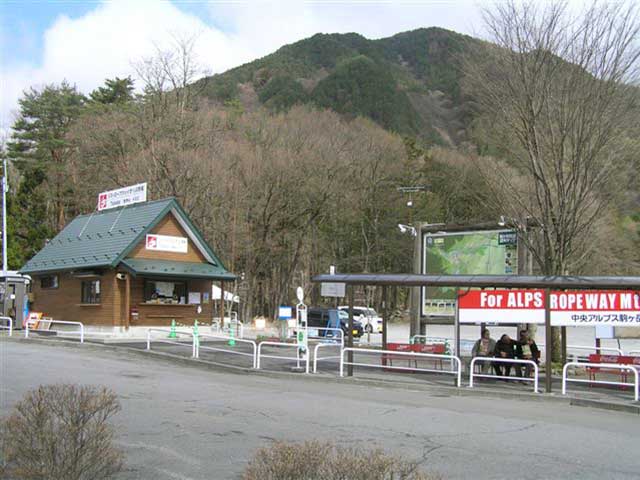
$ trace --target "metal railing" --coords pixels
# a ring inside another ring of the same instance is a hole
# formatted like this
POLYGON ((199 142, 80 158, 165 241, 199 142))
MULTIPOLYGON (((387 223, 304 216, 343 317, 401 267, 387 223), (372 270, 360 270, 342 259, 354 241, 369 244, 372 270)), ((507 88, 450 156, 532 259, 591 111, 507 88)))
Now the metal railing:
POLYGON ((8 326, 2 325, 0 323, 0 329, 7 330, 9 331, 9 336, 12 336, 13 328, 13 321, 12 317, 0 316, 0 322, 4 321, 8 321, 8 326))
POLYGON ((640 350, 631 350, 626 353, 626 354, 630 356, 633 356, 640 355, 640 350))
POLYGON ((630 386, 634 387, 634 399, 637 403, 639 399, 639 390, 640 386, 639 381, 639 374, 638 370, 635 366, 619 364, 594 363, 568 362, 563 366, 562 381, 562 394, 566 396, 566 386, 567 382, 609 385, 622 386, 630 386), (591 379, 587 380, 582 379, 568 378, 567 371, 570 366, 577 367, 591 368, 608 369, 613 369, 622 371, 629 371, 633 372, 635 383, 607 381, 591 379))
MULTIPOLYGON (((49 329, 45 330, 35 329, 30 330, 35 332, 42 331, 60 333, 68 335, 71 334, 71 335, 78 334, 80 335, 80 343, 84 343, 84 327, 83 323, 79 322, 71 321, 65 321, 49 319, 40 319, 37 323, 59 324, 76 325, 80 326, 79 331, 53 330, 49 329)), ((28 338, 30 329, 30 322, 28 320, 25 324, 25 338, 28 338)))
MULTIPOLYGON (((604 352, 608 351, 609 352, 613 352, 619 355, 624 355, 623 351, 619 348, 613 347, 601 347, 591 346, 571 345, 567 345, 567 351, 572 350, 576 350, 595 351, 595 353, 604 352)), ((545 344, 538 344, 541 350, 545 348, 545 344)), ((576 354, 573 355, 576 357, 576 354)))
POLYGON ((222 322, 218 319, 213 321, 211 325, 212 330, 219 334, 224 334, 225 332, 229 332, 233 328, 236 332, 235 338, 244 339, 244 324, 238 320, 237 316, 234 318, 229 318, 228 326, 224 326, 224 321, 222 322))
POLYGON ((340 359, 340 376, 344 377, 344 365, 348 365, 387 369, 392 369, 406 371, 419 371, 444 374, 452 374, 456 376, 456 386, 461 387, 461 379, 462 365, 460 360, 456 355, 436 354, 410 352, 387 350, 367 349, 348 347, 343 349, 340 359), (421 368, 408 366, 399 366, 376 364, 370 364, 355 362, 347 362, 344 358, 347 352, 385 355, 389 357, 406 356, 409 361, 413 360, 430 359, 440 360, 447 359, 451 360, 456 363, 457 369, 452 368, 450 371, 437 369, 421 368))
MULTIPOLYGON (((297 366, 300 367, 301 356, 300 357, 297 343, 273 342, 266 341, 258 343, 257 354, 257 358, 256 369, 260 369, 261 363, 261 359, 266 358, 295 361, 297 362, 297 366), (281 347, 296 348, 296 357, 289 357, 273 355, 266 355, 261 353, 263 346, 272 346, 281 347)), ((305 368, 305 372, 309 374, 309 353, 307 352, 306 358, 302 359, 306 362, 305 368)))
MULTIPOLYGON (((197 352, 197 340, 195 336, 191 332, 177 331, 173 331, 177 335, 182 335, 186 336, 191 337, 192 358, 196 358, 197 352)), ((146 350, 149 351, 151 350, 151 343, 152 341, 151 332, 160 332, 166 334, 170 334, 173 332, 171 330, 156 328, 148 328, 147 331, 147 343, 146 350)), ((164 337, 155 337, 154 341, 162 343, 166 343, 185 347, 190 345, 184 342, 175 341, 164 337)))
POLYGON ((257 358, 257 345, 255 341, 232 337, 224 335, 206 334, 200 333, 197 338, 195 353, 195 358, 199 358, 199 350, 205 350, 216 351, 233 354, 244 356, 248 356, 252 358, 252 368, 256 368, 257 358), (200 338, 209 338, 221 341, 227 341, 225 342, 233 341, 250 345, 252 346, 253 353, 242 352, 228 348, 223 348, 204 345, 200 343, 200 338))
POLYGON ((534 392, 538 394, 539 374, 539 366, 532 360, 489 357, 474 357, 471 361, 469 367, 469 387, 473 389, 473 383, 474 377, 483 378, 489 378, 510 380, 519 381, 530 381, 534 383, 534 392), (534 374, 534 378, 526 377, 515 377, 500 375, 495 375, 478 373, 474 373, 474 368, 477 362, 516 364, 533 365, 534 374))
POLYGON ((341 358, 341 353, 344 346, 344 332, 339 328, 313 328, 316 330, 332 331, 340 333, 338 335, 330 337, 324 336, 315 336, 309 338, 319 338, 325 340, 322 342, 317 344, 314 348, 313 373, 317 373, 317 364, 318 360, 324 360, 337 359, 341 358), (339 347, 340 351, 339 355, 323 357, 318 357, 318 350, 323 347, 339 347))

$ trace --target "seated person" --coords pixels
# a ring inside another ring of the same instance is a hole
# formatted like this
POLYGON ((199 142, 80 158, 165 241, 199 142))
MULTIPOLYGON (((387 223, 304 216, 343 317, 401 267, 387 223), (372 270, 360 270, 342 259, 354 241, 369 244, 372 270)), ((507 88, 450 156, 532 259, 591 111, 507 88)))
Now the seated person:
MULTIPOLYGON (((482 332, 481 338, 475 342, 472 351, 472 357, 490 357, 494 356, 494 351, 496 343, 490 336, 490 333, 488 329, 484 329, 482 332)), ((476 362, 481 365, 481 370, 483 374, 488 373, 491 362, 483 362, 476 362)))
MULTIPOLYGON (((540 353, 536 343, 529 335, 528 331, 522 330, 520 333, 520 339, 516 346, 516 358, 526 360, 533 360, 537 365, 539 361, 539 355, 540 353)), ((525 376, 530 378, 533 367, 529 364, 523 365, 519 363, 516 367, 517 376, 522 377, 522 369, 524 366, 525 376)))
MULTIPOLYGON (((496 344, 495 349, 495 357, 500 358, 515 358, 516 346, 514 341, 505 333, 496 344)), ((496 375, 508 377, 511 371, 512 363, 494 362, 493 367, 496 375)))

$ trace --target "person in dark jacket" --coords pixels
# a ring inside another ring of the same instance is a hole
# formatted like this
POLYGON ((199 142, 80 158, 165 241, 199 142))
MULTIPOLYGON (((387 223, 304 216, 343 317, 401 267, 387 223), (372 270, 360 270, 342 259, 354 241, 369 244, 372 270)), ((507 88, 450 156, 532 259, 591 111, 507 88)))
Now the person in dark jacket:
MULTIPOLYGON (((539 360, 540 352, 534 340, 529 335, 528 331, 522 330, 520 333, 520 338, 516 346, 516 359, 531 360, 538 364, 539 360)), ((522 370, 524 366, 525 377, 530 377, 532 372, 533 366, 529 364, 518 364, 515 368, 518 377, 522 377, 522 370)))
MULTIPOLYGON (((506 334, 503 334, 496 344, 495 349, 495 357, 511 359, 515 358, 516 348, 515 342, 506 334)), ((511 369, 513 365, 512 363, 494 362, 494 370, 497 376, 510 376, 511 369)))

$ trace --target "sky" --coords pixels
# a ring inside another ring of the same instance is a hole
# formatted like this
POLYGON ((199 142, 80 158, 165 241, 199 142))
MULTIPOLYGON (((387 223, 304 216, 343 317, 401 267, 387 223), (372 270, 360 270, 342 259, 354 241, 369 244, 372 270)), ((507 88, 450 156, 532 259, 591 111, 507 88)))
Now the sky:
POLYGON ((167 48, 171 38, 197 36, 196 55, 202 69, 212 73, 218 73, 269 54, 283 45, 320 33, 357 32, 368 38, 383 38, 400 32, 422 27, 437 26, 477 36, 481 31, 480 7, 491 0, 229 0, 224 1, 208 0, 0 0, 0 132, 6 133, 15 120, 19 99, 27 88, 68 81, 86 94, 104 83, 105 78, 135 76, 132 63, 154 55, 156 48, 167 48))
POLYGON ((439 26, 464 33, 474 33, 480 18, 477 6, 480 0, 418 0, 352 1, 257 0, 215 1, 179 0, 115 0, 93 1, 61 0, 0 0, 0 130, 5 131, 13 124, 22 92, 32 86, 39 88, 47 84, 57 84, 65 80, 75 85, 85 94, 103 84, 106 78, 135 76, 132 64, 142 58, 152 56, 157 47, 166 48, 170 38, 197 35, 196 52, 198 62, 206 71, 217 73, 267 55, 282 46, 318 33, 357 32, 369 38, 380 38, 420 27, 439 26))

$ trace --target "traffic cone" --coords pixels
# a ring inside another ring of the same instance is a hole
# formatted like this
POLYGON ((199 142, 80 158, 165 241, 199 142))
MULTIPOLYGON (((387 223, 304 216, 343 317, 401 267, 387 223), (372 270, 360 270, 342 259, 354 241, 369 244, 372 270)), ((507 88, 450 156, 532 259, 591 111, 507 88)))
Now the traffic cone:
POLYGON ((170 331, 168 338, 174 339, 177 338, 176 328, 176 324, 175 319, 172 319, 170 331))
POLYGON ((228 342, 228 345, 231 346, 235 346, 236 342, 235 343, 234 330, 230 320, 229 327, 229 334, 230 338, 228 342))

